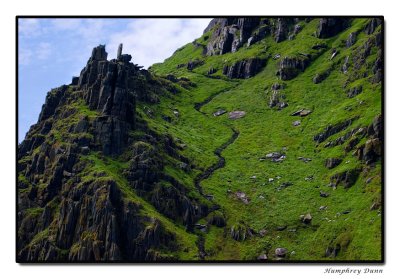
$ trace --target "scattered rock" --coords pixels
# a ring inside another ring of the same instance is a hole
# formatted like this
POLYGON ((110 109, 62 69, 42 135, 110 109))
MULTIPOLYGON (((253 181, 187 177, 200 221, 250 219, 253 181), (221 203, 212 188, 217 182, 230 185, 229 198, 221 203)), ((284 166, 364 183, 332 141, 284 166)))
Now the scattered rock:
POLYGON ((226 110, 220 109, 213 113, 213 116, 216 116, 214 117, 222 115, 226 113, 226 110))
POLYGON ((275 256, 281 258, 282 258, 286 257, 287 251, 287 249, 285 248, 276 248, 275 251, 275 256))
POLYGON ((297 111, 296 111, 291 114, 291 116, 299 116, 304 117, 310 114, 313 111, 306 109, 301 109, 297 111))
POLYGON ((274 179, 273 178, 269 178, 268 181, 270 183, 274 181, 274 179))
POLYGON ((301 123, 301 121, 299 120, 297 120, 293 122, 292 125, 295 126, 299 126, 301 123))
POLYGON ((379 202, 374 202, 370 207, 371 212, 372 210, 376 210, 380 208, 381 207, 381 203, 379 202))
POLYGON ((254 175, 250 177, 250 179, 254 179, 258 178, 254 175))
POLYGON ((229 112, 229 119, 238 119, 244 117, 246 113, 245 111, 231 111, 233 112, 229 112))
POLYGON ((346 214, 352 213, 351 212, 351 210, 346 210, 341 213, 345 215, 346 214))
POLYGON ((278 231, 283 231, 288 227, 285 225, 281 226, 279 226, 275 229, 278 231))
POLYGON ((320 191, 320 197, 326 198, 329 197, 329 193, 322 191, 320 191))
POLYGON ((279 54, 275 54, 273 57, 274 60, 276 60, 280 58, 282 56, 279 54))
POLYGON ((249 200, 245 193, 244 193, 240 191, 239 191, 235 193, 235 196, 245 204, 248 204, 249 202, 249 200))
POLYGON ((293 185, 293 183, 289 182, 285 182, 283 183, 275 190, 280 191, 288 187, 293 185))
POLYGON ((302 223, 306 224, 310 224, 312 220, 312 217, 310 213, 308 213, 304 215, 300 215, 300 219, 302 223))
POLYGON ((265 229, 263 229, 259 231, 259 234, 261 237, 265 237, 263 236, 267 235, 267 230, 265 229))
POLYGON ((260 254, 257 258, 257 260, 268 260, 268 258, 266 254, 260 254))
POLYGON ((372 181, 373 177, 368 178, 365 182, 367 184, 368 184, 372 181))
POLYGON ((310 162, 311 161, 313 160, 311 158, 299 157, 298 156, 298 160, 300 160, 306 163, 310 162))
POLYGON ((210 194, 206 194, 204 197, 209 200, 210 200, 210 201, 214 199, 214 196, 210 194))
POLYGON ((305 181, 310 181, 314 180, 314 176, 312 175, 305 177, 305 181))
POLYGON ((287 156, 278 152, 273 152, 268 154, 267 153, 266 158, 271 160, 271 162, 282 162, 286 157, 287 156))
POLYGON ((334 48, 333 50, 332 48, 332 53, 330 59, 331 60, 333 60, 334 56, 335 58, 336 56, 339 52, 339 50, 338 50, 334 48))
POLYGON ((320 206, 319 209, 321 211, 328 209, 327 208, 327 206, 320 206))

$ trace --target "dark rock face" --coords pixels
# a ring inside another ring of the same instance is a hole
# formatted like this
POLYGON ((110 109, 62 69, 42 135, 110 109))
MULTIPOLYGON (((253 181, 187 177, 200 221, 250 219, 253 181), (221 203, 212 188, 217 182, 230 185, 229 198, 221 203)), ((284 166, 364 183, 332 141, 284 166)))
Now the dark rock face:
POLYGON ((317 73, 313 78, 313 83, 317 84, 322 82, 323 81, 329 76, 331 71, 329 70, 331 69, 327 70, 321 73, 317 73))
POLYGON ((362 92, 362 86, 360 86, 362 85, 351 88, 347 91, 347 96, 350 98, 352 98, 356 96, 362 92))
POLYGON ((329 125, 329 126, 325 128, 325 131, 321 133, 314 136, 314 141, 317 141, 315 142, 320 143, 324 141, 329 137, 345 129, 351 125, 351 123, 356 119, 350 119, 336 124, 334 125, 329 125))
MULTIPOLYGON (((150 261, 159 259, 151 249, 165 245, 174 251, 174 236, 166 232, 158 220, 144 217, 139 214, 140 207, 130 202, 123 202, 121 194, 113 181, 87 183, 82 187, 71 190, 63 189, 67 195, 61 202, 58 217, 46 209, 38 220, 54 220, 42 231, 43 238, 37 240, 19 251, 18 258, 22 261, 92 261, 149 260, 150 261), (64 254, 65 249, 69 249, 69 254, 64 254)), ((22 222, 27 223, 31 218, 28 214, 22 222)), ((27 225, 23 227, 27 229, 27 225)))
POLYGON ((39 121, 40 122, 45 120, 53 115, 55 111, 66 91, 68 87, 64 85, 49 92, 46 97, 45 103, 42 107, 41 113, 40 113, 38 122, 39 121))
POLYGON ((213 19, 205 30, 204 32, 207 32, 213 28, 215 28, 210 41, 207 46, 206 55, 220 55, 224 54, 228 52, 236 52, 243 44, 247 42, 251 35, 252 30, 256 28, 260 24, 260 19, 255 17, 249 18, 221 18, 213 19))
POLYGON ((252 237, 254 233, 254 231, 245 224, 241 223, 239 223, 234 225, 233 225, 230 230, 230 234, 233 239, 237 241, 244 241, 247 239, 252 237))
POLYGON ((374 33, 375 29, 380 25, 382 24, 382 20, 379 18, 371 18, 365 27, 364 30, 367 35, 374 33))
POLYGON ((328 38, 334 36, 348 27, 349 20, 345 18, 321 18, 319 24, 316 34, 318 38, 328 38))
POLYGON ((274 37, 276 42, 278 43, 287 39, 288 33, 288 20, 292 21, 290 20, 292 19, 278 18, 276 24, 277 22, 276 27, 273 34, 274 37))
POLYGON ((310 58, 305 56, 300 56, 302 57, 285 57, 281 60, 279 64, 279 68, 277 74, 281 80, 289 80, 295 78, 299 73, 304 71, 305 69, 309 64, 310 60, 310 58))
POLYGON ((237 62, 234 65, 230 66, 224 66, 223 70, 223 74, 229 77, 230 78, 239 78, 243 79, 252 77, 262 70, 261 69, 266 65, 266 60, 264 59, 255 58, 252 58, 237 62))
POLYGON ((187 64, 187 68, 190 72, 191 71, 195 68, 204 64, 204 61, 198 60, 192 60, 194 61, 189 61, 187 64))
POLYGON ((352 170, 347 170, 343 172, 333 175, 330 180, 334 187, 336 187, 341 184, 345 187, 343 188, 349 188, 354 185, 358 178, 361 171, 359 170, 361 169, 350 169, 352 170))
POLYGON ((342 162, 342 159, 336 158, 328 158, 325 162, 325 167, 327 167, 329 169, 335 168, 337 166, 342 162))
POLYGON ((163 173, 163 161, 159 158, 157 148, 144 142, 135 142, 133 150, 133 156, 130 162, 129 168, 125 174, 131 186, 141 195, 145 197, 161 212, 170 218, 180 221, 189 228, 192 228, 195 222, 208 214, 208 208, 187 197, 185 187, 171 177, 163 173), (170 185, 161 182, 166 180, 170 185))
POLYGON ((378 114, 374 119, 372 124, 368 127, 367 131, 368 139, 365 144, 361 146, 356 150, 355 154, 359 160, 363 161, 369 165, 375 162, 381 158, 382 154, 383 130, 382 116, 378 114))
POLYGON ((346 47, 348 48, 355 44, 355 43, 357 39, 357 34, 358 36, 357 32, 353 32, 351 33, 350 33, 346 41, 346 47))
MULTIPOLYGON (((78 262, 95 261, 149 261, 172 259, 160 251, 175 251, 177 247, 175 234, 170 230, 165 229, 162 222, 156 218, 147 216, 138 204, 121 192, 120 180, 116 181, 107 168, 103 171, 93 171, 98 163, 89 158, 94 154, 100 153, 96 158, 106 164, 106 156, 118 155, 131 148, 130 164, 126 174, 129 184, 162 214, 171 219, 178 220, 190 230, 195 221, 206 216, 210 210, 197 199, 189 198, 186 187, 163 172, 164 163, 156 146, 160 145, 164 153, 180 161, 190 169, 188 160, 177 153, 177 147, 169 136, 161 136, 141 122, 136 126, 135 112, 137 99, 143 102, 154 102, 156 94, 162 92, 169 81, 157 79, 148 72, 130 62, 132 56, 120 53, 117 60, 108 61, 104 46, 95 47, 85 67, 72 86, 63 86, 49 92, 37 124, 33 125, 18 149, 18 171, 23 177, 18 184, 19 190, 24 189, 18 196, 18 243, 17 252, 19 261, 74 261, 78 262), (52 130, 54 123, 58 124, 71 116, 78 116, 63 130, 52 130), (134 140, 129 135, 135 128, 146 134, 142 141, 134 140), (91 115, 79 116, 79 109, 92 110, 91 115), (55 139, 54 132, 58 132, 61 140, 55 139)), ((215 224, 222 227, 223 221, 216 216, 215 224)), ((181 78, 175 81, 189 83, 189 80, 181 78)))

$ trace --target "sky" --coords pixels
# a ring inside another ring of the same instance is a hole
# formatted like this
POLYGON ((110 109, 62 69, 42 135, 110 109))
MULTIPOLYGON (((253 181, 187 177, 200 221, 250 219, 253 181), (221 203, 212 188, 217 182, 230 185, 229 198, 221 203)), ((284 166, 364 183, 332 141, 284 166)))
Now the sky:
POLYGON ((50 19, 38 18, 19 18, 18 23, 18 124, 18 142, 22 141, 30 126, 36 123, 47 93, 52 89, 71 82, 72 76, 78 76, 89 58, 94 47, 100 44, 105 44, 109 59, 116 58, 118 45, 123 42, 123 53, 131 54, 133 63, 148 67, 155 63, 162 62, 167 58, 172 55, 175 50, 199 37, 211 19, 201 18, 190 19, 156 18, 129 19, 117 18, 113 19, 99 18, 54 18, 50 19))

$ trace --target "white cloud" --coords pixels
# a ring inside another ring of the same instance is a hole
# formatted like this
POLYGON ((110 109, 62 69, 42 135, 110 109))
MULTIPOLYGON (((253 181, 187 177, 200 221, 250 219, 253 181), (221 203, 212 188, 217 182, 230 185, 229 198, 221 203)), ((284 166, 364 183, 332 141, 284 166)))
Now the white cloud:
POLYGON ((76 18, 58 18, 56 19, 52 19, 50 23, 51 27, 52 28, 56 30, 62 31, 65 30, 73 30, 79 28, 82 22, 82 19, 76 18))
POLYGON ((19 19, 18 20, 18 31, 20 35, 29 37, 33 37, 37 36, 41 34, 41 27, 39 19, 35 18, 21 18, 19 19))
POLYGON ((133 55, 133 62, 146 67, 158 62, 162 62, 167 58, 172 55, 175 50, 201 36, 210 19, 178 19, 168 18, 166 19, 137 19, 128 24, 126 30, 113 34, 108 41, 107 48, 110 58, 115 58, 119 43, 123 43, 124 47, 123 52, 133 55))
POLYGON ((18 54, 18 61, 19 65, 25 66, 30 64, 31 60, 33 53, 30 49, 26 48, 20 48, 18 54))
POLYGON ((41 42, 37 47, 35 53, 36 58, 40 60, 46 60, 50 55, 52 51, 52 48, 50 43, 45 42, 41 42))

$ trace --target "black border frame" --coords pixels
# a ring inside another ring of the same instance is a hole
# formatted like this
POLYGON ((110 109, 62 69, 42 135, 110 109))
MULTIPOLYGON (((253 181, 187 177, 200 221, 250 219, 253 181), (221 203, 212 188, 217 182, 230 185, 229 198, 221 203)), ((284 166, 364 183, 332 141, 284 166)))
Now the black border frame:
POLYGON ((280 265, 284 266, 293 265, 337 265, 344 264, 363 265, 374 264, 385 265, 385 245, 386 241, 385 234, 385 169, 385 138, 386 134, 385 117, 385 49, 386 36, 384 16, 370 15, 344 15, 340 16, 336 15, 287 15, 283 16, 253 15, 156 15, 57 15, 16 15, 15 20, 15 40, 16 44, 15 51, 15 86, 16 90, 15 99, 16 112, 15 117, 16 134, 15 143, 15 172, 15 199, 16 205, 15 210, 15 262, 20 264, 29 265, 33 264, 36 265, 94 265, 98 264, 105 265, 119 265, 123 264, 136 265, 140 264, 151 265, 155 265, 194 264, 199 265, 214 264, 265 265, 280 265), (383 135, 382 139, 381 174, 381 196, 382 200, 381 215, 381 260, 366 260, 362 261, 352 260, 320 260, 316 261, 308 260, 300 260, 270 261, 264 262, 256 260, 245 260, 241 261, 235 260, 206 260, 158 261, 102 261, 21 261, 18 257, 18 185, 18 135, 19 137, 18 125, 19 121, 18 116, 19 108, 18 104, 19 82, 19 70, 18 65, 19 43, 18 36, 19 32, 18 23, 18 19, 29 18, 47 19, 70 18, 83 18, 98 19, 103 18, 107 19, 126 18, 218 18, 223 17, 227 18, 234 17, 258 17, 281 18, 307 17, 318 18, 378 18, 382 20, 382 31, 383 35, 381 56, 382 62, 381 103, 382 125, 383 135))

